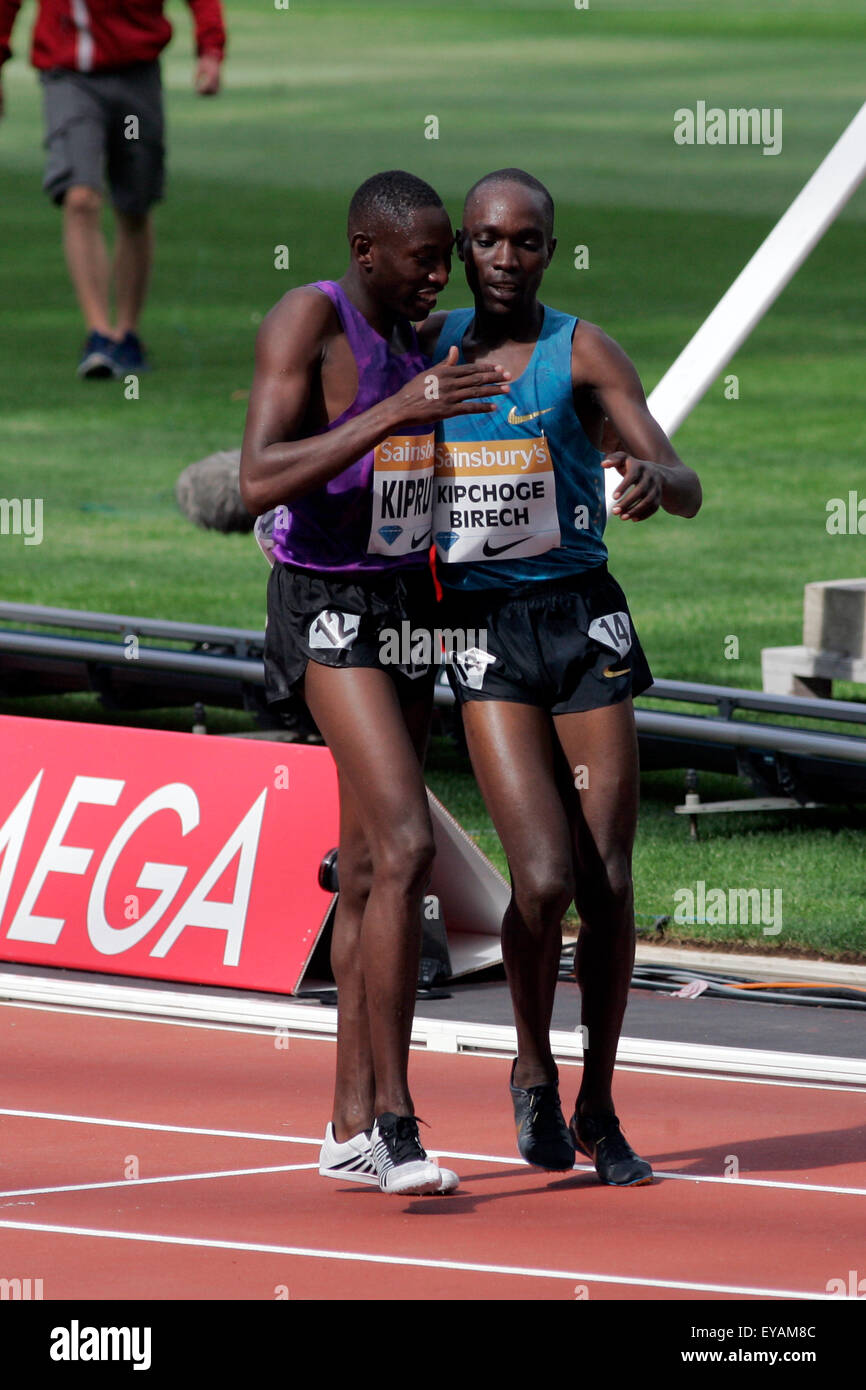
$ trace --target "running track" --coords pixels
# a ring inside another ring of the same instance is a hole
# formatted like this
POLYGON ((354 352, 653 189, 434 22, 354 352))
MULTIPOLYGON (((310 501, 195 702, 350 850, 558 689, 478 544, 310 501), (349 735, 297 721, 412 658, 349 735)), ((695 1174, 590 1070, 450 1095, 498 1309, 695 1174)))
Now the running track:
MULTIPOLYGON (((511 1122, 507 1061, 497 1058, 412 1051, 413 1090, 426 1146, 461 1174, 461 1189, 451 1197, 397 1198, 318 1177, 315 1163, 331 1096, 334 1043, 282 1037, 269 1032, 5 1003, 0 1008, 4 1076, 0 1112, 0 1277, 43 1279, 44 1299, 327 1299, 663 1300, 825 1298, 828 1280, 866 1272, 866 1124, 863 1089, 619 1070, 616 1097, 627 1135, 657 1170, 653 1186, 623 1190, 603 1187, 587 1164, 566 1177, 536 1173, 517 1159, 511 1122)), ((561 1066, 564 1109, 572 1097, 579 1069, 561 1066)))

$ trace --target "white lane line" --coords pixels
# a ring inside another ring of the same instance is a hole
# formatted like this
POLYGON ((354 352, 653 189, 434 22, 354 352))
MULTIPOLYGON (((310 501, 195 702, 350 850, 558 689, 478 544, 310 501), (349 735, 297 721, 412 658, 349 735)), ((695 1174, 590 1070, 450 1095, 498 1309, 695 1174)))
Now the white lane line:
POLYGON ((820 1192, 847 1195, 866 1195, 866 1188, 848 1187, 820 1184, 800 1183, 795 1181, 759 1179, 738 1177, 733 1179, 724 1176, 675 1172, 656 1169, 654 1173, 657 1178, 706 1183, 714 1183, 734 1187, 743 1185, 762 1188, 773 1188, 806 1192, 820 1192))
MULTIPOLYGON (((232 1130, 211 1129, 47 1112, 0 1108, 0 1115, 162 1132, 185 1133, 210 1137, 226 1137, 271 1142, 291 1143, 321 1147, 322 1139, 232 1130)), ((740 1177, 735 1179, 714 1175, 685 1173, 656 1169, 655 1176, 661 1180, 670 1179, 701 1183, 720 1183, 731 1187, 742 1186, 866 1196, 866 1188, 740 1177)), ((525 1171, 529 1166, 515 1160, 513 1155, 506 1156, 459 1151, 448 1151, 437 1147, 429 1149, 432 1156, 472 1162, 503 1164, 517 1172, 525 1171)), ((595 1173, 594 1165, 577 1164, 571 1172, 595 1173)))
MULTIPOLYGON (((800 1191, 833 1193, 845 1195, 866 1195, 866 1188, 848 1187, 803 1183, 781 1180, 765 1180, 745 1177, 729 1178, 722 1176, 674 1172, 655 1168, 654 1175, 656 1180, 672 1179, 693 1182, 721 1183, 727 1186, 749 1186, 788 1189, 800 1191)), ((447 1151, 438 1148, 434 1151, 430 1149, 431 1156, 468 1161, 507 1163, 519 1170, 529 1165, 516 1164, 514 1158, 447 1151)), ((575 1164, 571 1172, 595 1173, 595 1165, 575 1164)), ((569 1170, 565 1170, 559 1176, 566 1177, 569 1170)))
POLYGON ((218 1137, 225 1137, 276 1142, 295 1143, 322 1146, 323 1138, 305 1138, 256 1132, 175 1125, 100 1117, 75 1115, 62 1113, 0 1108, 0 1115, 42 1119, 57 1121, 162 1132, 181 1133, 218 1137))
POLYGON ((211 1179, 318 1169, 318 1163, 312 1163, 213 1171, 187 1174, 167 1175, 146 1178, 114 1180, 29 1189, 0 1191, 0 1199, 5 1198, 52 1194, 68 1192, 80 1192, 92 1190, 211 1179))
POLYGON ((0 1228, 189 1247, 284 1255, 298 1257, 492 1274, 510 1275, 528 1278, 567 1280, 614 1285, 730 1294, 745 1296, 824 1301, 844 1297, 821 1292, 661 1279, 527 1267, 355 1252, 102 1229, 41 1223, 0 1220, 0 1228))

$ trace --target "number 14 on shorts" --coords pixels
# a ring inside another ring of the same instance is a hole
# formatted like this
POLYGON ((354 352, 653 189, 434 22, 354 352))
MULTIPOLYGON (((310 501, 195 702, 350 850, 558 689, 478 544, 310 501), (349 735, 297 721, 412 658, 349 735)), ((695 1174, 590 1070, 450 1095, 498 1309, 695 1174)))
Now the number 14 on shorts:
POLYGON ((594 619, 589 626, 588 635, 604 646, 614 649, 619 657, 624 657, 629 650, 632 644, 629 616, 626 612, 619 611, 594 619))

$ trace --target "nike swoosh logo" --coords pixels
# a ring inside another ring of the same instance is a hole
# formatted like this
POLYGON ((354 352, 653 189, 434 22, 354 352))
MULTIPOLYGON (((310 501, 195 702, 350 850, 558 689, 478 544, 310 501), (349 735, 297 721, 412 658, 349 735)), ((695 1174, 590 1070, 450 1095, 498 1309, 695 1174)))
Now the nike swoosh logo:
POLYGON ((483 553, 485 556, 492 557, 498 554, 522 543, 525 538, 525 536, 515 541, 492 547, 489 541, 485 541, 483 547, 483 553))
POLYGON ((607 677, 616 677, 630 672, 632 668, 623 668, 620 670, 612 670, 608 667, 605 667, 603 674, 607 677))
POLYGON ((412 549, 416 548, 431 534, 432 526, 422 532, 420 536, 413 536, 411 544, 412 549))
POLYGON ((511 425, 515 425, 527 422, 552 411, 554 407, 547 408, 543 410, 539 410, 526 414, 520 415, 516 413, 516 407, 512 407, 507 417, 507 423, 511 425))

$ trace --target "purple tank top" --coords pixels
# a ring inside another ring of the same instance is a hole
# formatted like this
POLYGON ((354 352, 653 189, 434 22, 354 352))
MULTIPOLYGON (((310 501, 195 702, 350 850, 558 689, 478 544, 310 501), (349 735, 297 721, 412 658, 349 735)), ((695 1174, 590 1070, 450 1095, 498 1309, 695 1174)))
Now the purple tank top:
MULTIPOLYGON (((431 541, 434 434, 432 426, 406 425, 315 491, 291 504, 275 508, 273 523, 273 558, 305 569, 337 573, 382 572, 397 568, 427 566, 431 541)), ((420 352, 413 329, 411 349, 403 356, 394 355, 385 339, 373 329, 337 282, 321 281, 313 286, 328 295, 337 311, 358 369, 358 392, 351 406, 318 433, 326 433, 390 396, 430 364, 420 352)))

